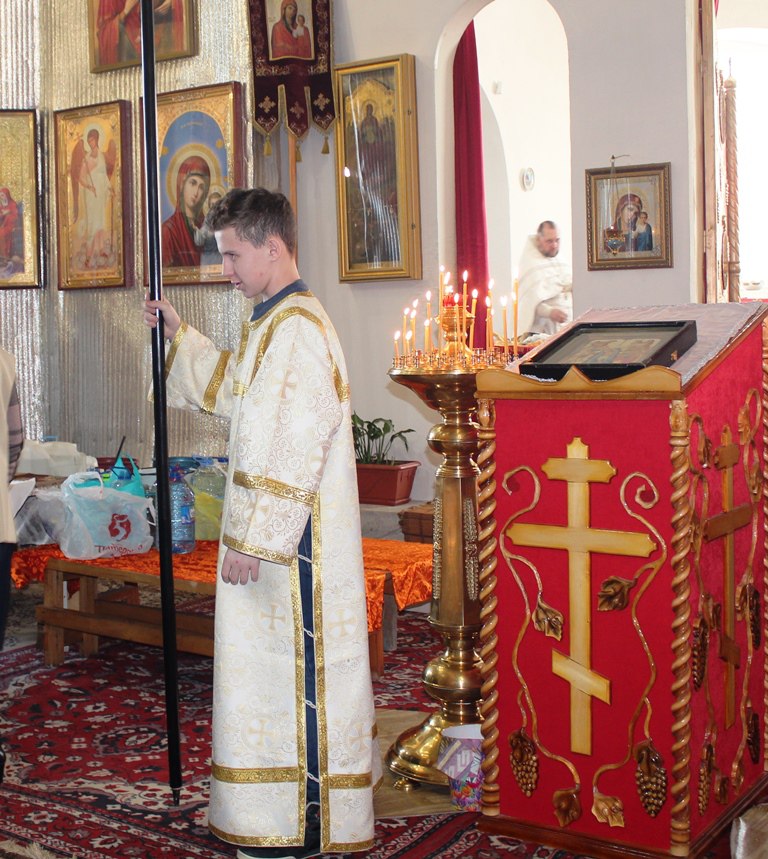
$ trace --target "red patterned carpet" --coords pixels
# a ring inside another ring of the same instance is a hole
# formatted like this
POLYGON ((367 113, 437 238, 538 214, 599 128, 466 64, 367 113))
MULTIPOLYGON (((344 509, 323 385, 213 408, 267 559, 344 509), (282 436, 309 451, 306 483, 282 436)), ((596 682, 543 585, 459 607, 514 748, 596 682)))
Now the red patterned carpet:
MULTIPOLYGON (((184 779, 180 805, 174 808, 168 787, 164 721, 162 657, 160 649, 111 641, 89 659, 71 656, 63 666, 46 669, 36 648, 26 647, 0 654, 0 731, 8 756, 4 783, 0 787, 0 859, 59 859, 101 859, 106 856, 127 859, 232 859, 235 850, 212 837, 206 827, 210 734, 211 660, 197 656, 180 655, 180 709, 184 779)), ((478 832, 474 813, 378 819, 376 845, 367 855, 371 859, 444 859, 525 857, 529 859, 575 859, 574 854, 478 832)), ((384 681, 375 685, 377 707, 423 710, 431 706, 419 680, 424 663, 439 651, 438 642, 423 615, 402 617, 397 652, 388 655, 384 681)), ((728 857, 727 850, 710 856, 728 857)))

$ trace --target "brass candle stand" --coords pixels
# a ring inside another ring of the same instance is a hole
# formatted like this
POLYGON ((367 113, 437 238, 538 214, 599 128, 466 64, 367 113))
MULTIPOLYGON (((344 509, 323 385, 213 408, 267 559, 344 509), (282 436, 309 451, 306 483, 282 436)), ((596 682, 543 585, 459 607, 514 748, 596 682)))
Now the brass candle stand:
POLYGON ((480 627, 478 540, 478 434, 476 420, 476 371, 484 367, 504 365, 508 357, 506 351, 469 350, 464 344, 467 316, 457 307, 446 308, 440 318, 446 341, 445 349, 426 355, 417 353, 396 360, 389 377, 416 392, 419 397, 442 415, 442 422, 432 428, 427 439, 430 447, 444 457, 436 473, 434 528, 433 589, 429 622, 443 638, 446 649, 426 665, 422 675, 425 690, 441 707, 421 724, 401 734, 388 751, 386 764, 398 778, 394 786, 409 790, 421 782, 446 786, 449 780, 436 766, 443 731, 449 727, 480 722, 481 664, 476 648, 480 627))

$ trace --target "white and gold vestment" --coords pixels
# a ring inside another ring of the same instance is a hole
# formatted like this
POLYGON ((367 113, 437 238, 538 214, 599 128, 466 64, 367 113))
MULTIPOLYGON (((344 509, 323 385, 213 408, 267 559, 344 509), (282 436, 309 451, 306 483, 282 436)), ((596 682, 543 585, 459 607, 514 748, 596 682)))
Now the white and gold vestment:
POLYGON ((261 559, 258 581, 242 586, 217 581, 215 632, 212 769, 209 823, 212 833, 231 843, 256 846, 283 846, 302 842, 306 786, 306 740, 303 645, 297 549, 310 514, 311 521, 322 850, 338 852, 368 849, 373 839, 372 791, 380 777, 381 765, 375 735, 359 514, 346 368, 337 336, 321 304, 307 291, 289 293, 258 320, 244 323, 238 354, 221 351, 194 329, 182 323, 167 356, 167 405, 200 410, 231 418, 228 481, 223 514, 219 566, 228 547, 261 559))

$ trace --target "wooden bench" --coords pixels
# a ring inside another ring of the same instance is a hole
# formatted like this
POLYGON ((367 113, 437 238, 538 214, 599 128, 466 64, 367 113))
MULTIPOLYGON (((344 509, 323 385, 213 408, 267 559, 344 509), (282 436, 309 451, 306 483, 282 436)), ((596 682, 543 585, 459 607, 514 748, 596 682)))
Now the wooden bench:
MULTIPOLYGON (((36 607, 36 618, 43 626, 43 647, 45 663, 53 666, 63 662, 65 644, 77 644, 84 656, 97 653, 100 636, 159 646, 163 643, 160 607, 140 605, 138 586, 160 589, 159 577, 134 571, 82 564, 72 560, 52 559, 45 570, 43 605, 36 607), (98 593, 99 581, 119 582, 123 587, 98 593), (65 631, 77 632, 78 636, 68 636, 65 643, 65 631), (77 588, 70 589, 71 582, 77 582, 77 588), (66 597, 70 590, 74 591, 73 597, 66 597)), ((182 652, 213 656, 213 615, 183 610, 176 608, 177 649, 182 652)), ((369 657, 372 676, 377 679, 382 675, 384 666, 384 638, 383 627, 369 631, 369 657)), ((189 581, 174 577, 175 593, 187 593, 191 596, 214 596, 216 584, 189 581)), ((386 572, 385 594, 393 595, 391 574, 386 572)))
MULTIPOLYGON (((42 624, 44 657, 47 664, 55 665, 63 662, 65 644, 77 644, 83 655, 93 655, 98 649, 100 636, 158 646, 162 645, 161 609, 155 605, 141 605, 139 586, 159 591, 160 579, 156 572, 144 572, 130 568, 146 562, 146 556, 126 556, 120 559, 81 561, 65 558, 57 551, 48 558, 43 574, 44 589, 43 604, 37 607, 37 620, 42 624), (114 582, 118 587, 105 591, 99 589, 99 582, 114 582)), ((409 564, 393 562, 394 571, 383 568, 390 541, 365 539, 364 556, 371 565, 366 567, 367 591, 376 594, 381 603, 377 623, 369 622, 369 656, 372 675, 377 679, 384 672, 385 633, 391 640, 393 625, 396 633, 396 614, 401 602, 418 601, 428 597, 431 590, 431 559, 410 557, 409 564)), ((211 656, 213 651, 213 613, 200 613, 176 606, 177 647, 179 651, 211 656)), ((174 591, 196 597, 213 597, 215 593, 215 557, 209 558, 211 568, 205 576, 187 574, 185 566, 187 556, 182 556, 179 565, 174 564, 174 591)), ((400 552, 404 544, 395 542, 394 552, 400 552)), ((407 548, 412 557, 412 545, 407 548)))

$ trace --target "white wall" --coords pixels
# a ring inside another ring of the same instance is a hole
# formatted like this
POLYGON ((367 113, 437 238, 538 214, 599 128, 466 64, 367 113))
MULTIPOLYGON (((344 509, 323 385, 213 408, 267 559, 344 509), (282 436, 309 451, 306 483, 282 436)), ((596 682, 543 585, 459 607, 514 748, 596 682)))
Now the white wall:
POLYGON ((501 289, 512 283, 526 239, 544 219, 554 220, 560 228, 561 242, 560 256, 570 260, 572 251, 571 206, 571 164, 568 50, 563 25, 548 0, 532 0, 516 6, 510 15, 510 4, 498 0, 486 6, 475 18, 480 82, 483 91, 484 151, 486 170, 486 203, 489 238, 490 272, 501 289), (520 184, 520 171, 528 166, 534 170, 535 182, 532 191, 525 191, 520 184))
MULTIPOLYGON (((570 178, 574 291, 577 314, 592 306, 622 306, 689 302, 696 293, 695 230, 696 171, 694 164, 691 46, 693 0, 671 4, 663 0, 617 5, 611 0, 549 0, 562 22, 570 74, 571 157, 564 155, 559 165, 552 154, 538 179, 547 187, 549 172, 570 178), (671 161, 674 268, 587 273, 584 170, 608 165, 612 153, 629 153, 633 164, 671 161)), ((439 417, 386 375, 392 358, 392 333, 398 325, 404 306, 436 284, 439 263, 455 269, 451 71, 456 44, 468 22, 488 4, 488 0, 419 0, 417 16, 411 0, 334 0, 335 60, 339 63, 363 61, 408 51, 416 57, 424 276, 422 280, 342 284, 338 281, 334 159, 321 155, 317 134, 303 146, 299 172, 300 270, 321 298, 337 327, 349 362, 353 407, 364 417, 391 417, 399 428, 417 429, 410 452, 429 465, 419 472, 414 490, 415 499, 431 498, 434 469, 440 459, 426 447, 426 434, 439 417)), ((503 52, 531 20, 534 7, 523 0, 494 0, 503 52)), ((510 215, 527 231, 531 214, 511 200, 519 166, 546 144, 531 134, 524 137, 524 149, 512 153, 505 168, 510 191, 510 215)), ((537 50, 544 65, 550 58, 549 41, 538 43, 533 32, 528 41, 533 63, 537 50)), ((511 99, 517 83, 533 90, 530 76, 506 72, 511 99)), ((540 196, 543 217, 549 217, 561 196, 553 190, 552 197, 540 196)), ((541 103, 542 119, 530 114, 530 124, 550 128, 546 103, 541 103)), ((560 30, 538 0, 535 14, 548 15, 552 35, 560 30)), ((520 254, 510 238, 509 260, 520 254)), ((565 62, 559 47, 557 63, 565 62)))
POLYGON ((765 28, 731 28, 719 30, 717 40, 718 65, 725 78, 732 77, 736 84, 735 97, 736 111, 739 221, 739 258, 742 284, 762 282, 761 295, 768 286, 768 250, 765 246, 762 225, 765 208, 765 195, 768 184, 768 163, 765 156, 765 142, 768 137, 768 115, 765 110, 765 82, 768 77, 768 9, 765 28))
POLYGON ((588 0, 575 4, 567 0, 552 0, 567 32, 570 67, 574 288, 575 313, 580 313, 590 307, 674 304, 697 300, 697 251, 694 245, 697 178, 695 160, 693 103, 692 2, 670 3, 665 0, 617 4, 611 0, 588 0), (618 165, 670 162, 674 267, 667 269, 637 269, 618 271, 587 271, 585 169, 610 166, 610 155, 629 154, 618 165))

